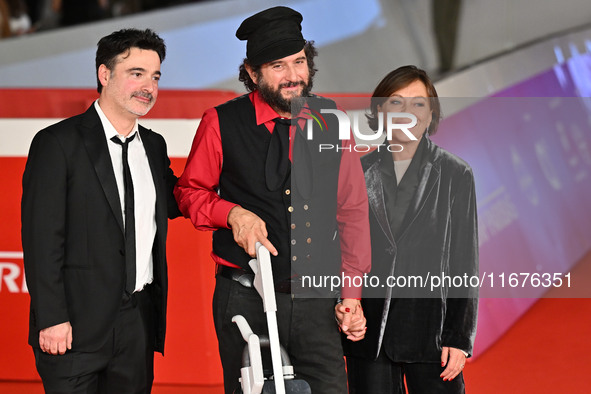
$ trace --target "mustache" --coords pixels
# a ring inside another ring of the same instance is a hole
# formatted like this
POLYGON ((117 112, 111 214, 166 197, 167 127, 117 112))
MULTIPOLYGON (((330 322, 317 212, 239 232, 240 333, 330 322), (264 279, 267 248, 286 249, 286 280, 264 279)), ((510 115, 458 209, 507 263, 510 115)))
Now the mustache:
POLYGON ((308 85, 303 81, 298 81, 296 82, 290 82, 279 84, 278 87, 279 89, 284 88, 302 86, 304 87, 308 85))
POLYGON ((153 98, 152 94, 139 91, 132 93, 132 97, 136 97, 137 96, 149 99, 150 101, 150 103, 153 99, 153 98))

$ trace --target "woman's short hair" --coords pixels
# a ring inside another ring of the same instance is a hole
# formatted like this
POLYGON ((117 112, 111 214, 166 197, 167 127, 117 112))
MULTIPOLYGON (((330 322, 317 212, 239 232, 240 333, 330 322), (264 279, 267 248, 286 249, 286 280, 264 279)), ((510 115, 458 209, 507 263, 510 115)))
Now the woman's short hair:
POLYGON ((384 77, 376 87, 372 95, 369 113, 366 115, 369 126, 372 130, 377 131, 379 123, 378 110, 378 106, 380 106, 395 92, 406 87, 416 80, 420 81, 425 85, 429 99, 430 107, 432 114, 432 120, 428 127, 427 133, 432 136, 437 130, 441 116, 441 107, 435 87, 425 71, 413 65, 408 65, 397 68, 384 77))

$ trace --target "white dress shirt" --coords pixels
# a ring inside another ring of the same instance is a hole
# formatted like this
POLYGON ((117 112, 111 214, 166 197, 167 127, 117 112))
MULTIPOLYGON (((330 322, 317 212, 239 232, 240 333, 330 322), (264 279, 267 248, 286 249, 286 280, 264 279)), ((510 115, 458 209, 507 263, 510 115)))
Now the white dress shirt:
MULTIPOLYGON (((145 285, 153 282, 153 260, 152 251, 157 228, 155 216, 156 193, 153 178, 148 160, 138 129, 137 119, 135 125, 128 137, 137 134, 135 138, 129 143, 128 152, 128 159, 134 190, 134 205, 136 244, 136 284, 135 291, 142 290, 145 285)), ((123 143, 127 138, 118 133, 100 108, 97 100, 94 104, 100 118, 104 130, 117 184, 124 223, 125 223, 124 200, 124 182, 122 158, 122 147, 110 139, 116 135, 123 143)))

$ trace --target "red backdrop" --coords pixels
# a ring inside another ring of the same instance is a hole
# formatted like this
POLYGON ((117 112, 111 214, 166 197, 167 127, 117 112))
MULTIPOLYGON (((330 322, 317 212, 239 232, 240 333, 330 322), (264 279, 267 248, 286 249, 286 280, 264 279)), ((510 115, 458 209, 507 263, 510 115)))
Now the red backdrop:
MULTIPOLYGON (((222 382, 221 367, 219 360, 211 310, 211 304, 214 282, 214 264, 209 256, 211 245, 211 234, 195 230, 190 221, 180 218, 170 222, 168 241, 169 295, 168 327, 165 357, 157 355, 155 369, 157 382, 192 384, 218 384, 222 382)), ((0 224, 0 310, 1 316, 0 335, 4 340, 0 362, 0 380, 38 380, 31 349, 27 344, 29 297, 24 282, 22 251, 20 237, 20 218, 21 180, 27 154, 6 152, 10 139, 29 138, 33 136, 21 130, 0 130, 1 146, 3 153, 0 157, 0 205, 2 209, 0 224)), ((7 89, 0 91, 0 124, 8 118, 49 118, 57 120, 83 112, 98 95, 91 90, 27 90, 7 89)), ((236 96, 234 92, 206 92, 162 91, 150 118, 198 119, 206 108, 218 104, 236 96)), ((171 157, 172 165, 176 174, 180 174, 184 168, 185 157, 171 157)))
MULTIPOLYGON (((93 89, 0 89, 0 205, 2 209, 0 224, 0 312, 2 316, 0 327, 0 337, 5 339, 0 360, 0 380, 38 380, 31 349, 27 344, 29 297, 25 283, 20 236, 20 202, 22 191, 21 183, 28 147, 42 117, 47 125, 85 111, 99 95, 93 89), (13 118, 20 122, 12 123, 13 118)), ((212 316, 211 303, 214 285, 214 264, 210 257, 212 233, 196 231, 188 220, 181 218, 170 221, 168 240, 169 292, 168 322, 165 357, 156 356, 155 382, 187 384, 221 384, 223 380, 212 316)), ((171 153, 171 145, 186 147, 187 153, 194 133, 193 128, 187 140, 187 129, 179 130, 177 120, 194 120, 195 127, 204 110, 236 97, 237 93, 229 91, 182 91, 166 90, 160 92, 157 103, 146 118, 167 120, 154 131, 165 133, 174 172, 179 176, 184 168, 186 157, 171 153)))

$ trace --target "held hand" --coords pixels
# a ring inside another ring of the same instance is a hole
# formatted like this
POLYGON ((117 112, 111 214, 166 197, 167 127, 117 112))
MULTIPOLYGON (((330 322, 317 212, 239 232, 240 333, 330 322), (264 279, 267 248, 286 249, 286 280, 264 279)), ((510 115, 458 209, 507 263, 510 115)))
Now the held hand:
POLYGON ((256 250, 255 248, 256 242, 259 242, 268 249, 272 255, 277 256, 277 250, 267 238, 268 234, 265 223, 262 219, 252 212, 245 209, 239 206, 235 206, 229 212, 227 221, 232 230, 235 242, 241 247, 252 257, 256 258, 256 250))
POLYGON ((445 381, 450 381, 454 379, 459 373, 461 373, 465 365, 466 357, 464 353, 459 349, 451 347, 443 347, 441 355, 441 363, 442 367, 446 366, 445 370, 441 373, 440 377, 445 381))
POLYGON ((63 355, 67 350, 71 350, 72 346, 72 328, 70 322, 66 322, 46 328, 41 330, 39 336, 39 344, 42 351, 54 355, 58 354, 63 355))
POLYGON ((335 316, 339 324, 339 327, 343 333, 347 335, 347 339, 355 342, 364 338, 366 330, 366 320, 359 300, 353 299, 344 299, 343 301, 335 306, 335 316))

